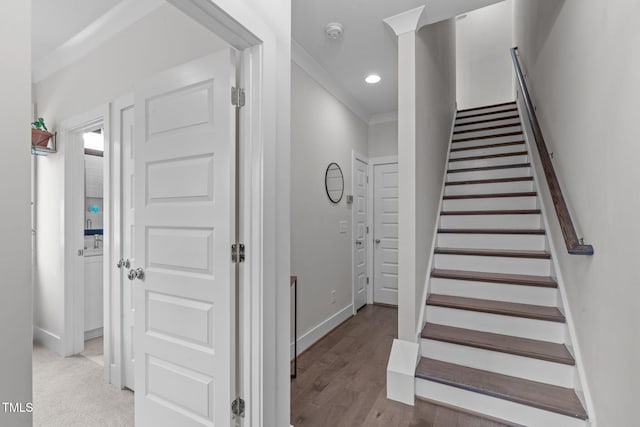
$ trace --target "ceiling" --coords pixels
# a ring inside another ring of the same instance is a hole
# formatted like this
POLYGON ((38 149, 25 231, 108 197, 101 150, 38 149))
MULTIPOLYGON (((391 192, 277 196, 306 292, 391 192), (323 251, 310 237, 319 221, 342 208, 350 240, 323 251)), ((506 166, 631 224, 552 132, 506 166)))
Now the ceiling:
POLYGON ((370 116, 397 111, 397 38, 382 20, 420 6, 425 6, 425 11, 420 23, 427 24, 440 21, 503 0, 292 0, 292 37, 328 74, 337 85, 354 99, 359 110, 363 109, 370 116), (337 40, 330 40, 324 33, 325 26, 331 22, 340 22, 344 28, 343 36, 337 40), (378 73, 382 78, 381 82, 370 86, 363 80, 369 73, 378 73))
POLYGON ((32 60, 45 57, 115 6, 123 0, 32 0, 32 60))

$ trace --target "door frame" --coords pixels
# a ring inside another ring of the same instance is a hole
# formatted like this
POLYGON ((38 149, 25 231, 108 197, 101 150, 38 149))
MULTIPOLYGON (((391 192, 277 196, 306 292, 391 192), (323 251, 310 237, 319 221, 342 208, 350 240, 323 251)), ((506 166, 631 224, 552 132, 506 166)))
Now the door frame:
MULTIPOLYGON (((110 139, 110 104, 104 104, 92 110, 65 120, 60 125, 61 145, 64 155, 64 268, 64 333, 62 347, 64 357, 84 351, 84 273, 84 256, 78 253, 84 246, 84 234, 78 224, 84 224, 84 201, 80 194, 84 195, 84 145, 82 134, 98 127, 102 127, 105 147, 103 177, 103 230, 111 230, 110 214, 110 203, 108 195, 110 190, 109 151, 110 139)), ((103 267, 107 265, 111 243, 108 234, 103 234, 103 267)), ((108 267, 103 269, 103 290, 109 282, 108 267)), ((109 314, 106 310, 103 314, 106 325, 109 314)), ((105 343, 105 355, 109 349, 105 343)), ((105 362, 105 375, 107 371, 105 362)))
MULTIPOLYGON (((288 326, 283 328, 281 324, 289 321, 289 304, 277 303, 283 295, 288 295, 289 245, 289 232, 275 234, 276 226, 289 223, 289 155, 288 129, 283 137, 278 135, 283 131, 277 110, 278 102, 277 86, 278 74, 277 38, 266 21, 257 13, 232 0, 166 0, 171 4, 224 40, 240 52, 238 83, 246 91, 246 104, 240 111, 241 176, 240 191, 240 240, 247 246, 246 260, 241 270, 238 296, 240 300, 241 357, 239 361, 241 372, 240 396, 245 400, 244 425, 254 427, 270 425, 289 414, 289 345, 288 326), (285 192, 276 197, 276 186, 285 192), (285 347, 278 346, 282 342, 286 343, 285 347)), ((105 312, 109 312, 114 323, 107 336, 119 356, 112 361, 105 342, 105 373, 114 385, 122 387, 123 382, 122 356, 121 303, 115 312, 110 298, 105 298, 105 312), (120 345, 115 344, 118 335, 120 345)), ((109 157, 114 179, 121 171, 120 142, 115 140, 111 148, 113 156, 109 157)), ((119 245, 109 251, 108 271, 112 274, 122 250, 120 241, 113 241, 119 245)), ((110 277, 108 283, 113 301, 121 301, 121 287, 110 277)), ((121 197, 121 184, 119 176, 112 189, 121 197)), ((110 215, 120 210, 121 206, 115 206, 110 215)), ((127 102, 125 96, 113 103, 127 102)), ((113 218, 114 226, 122 225, 113 218)))
POLYGON ((105 290, 104 305, 104 311, 110 313, 109 324, 105 323, 105 349, 104 353, 105 377, 110 383, 123 390, 125 382, 123 332, 123 289, 124 281, 120 269, 115 265, 122 257, 123 248, 122 211, 123 207, 122 200, 122 142, 120 138, 121 122, 122 118, 121 111, 134 106, 134 94, 127 94, 113 101, 111 105, 111 111, 113 127, 110 148, 110 162, 109 167, 111 174, 112 189, 110 196, 112 203, 112 208, 109 212, 110 222, 112 226, 112 231, 109 236, 112 243, 109 255, 109 263, 105 265, 105 271, 110 270, 109 282, 105 290), (107 354, 107 348, 114 348, 107 354))
POLYGON ((369 186, 369 206, 371 229, 370 238, 368 239, 371 249, 368 255, 369 257, 369 271, 368 273, 371 278, 367 296, 367 300, 369 304, 374 304, 374 298, 375 276, 374 263, 375 259, 374 254, 374 238, 375 214, 374 206, 375 192, 375 166, 398 163, 398 155, 392 155, 390 156, 385 156, 373 157, 369 159, 369 175, 373 180, 369 186))
MULTIPOLYGON (((355 264, 356 262, 356 236, 355 227, 356 223, 355 214, 355 207, 352 203, 351 216, 351 261, 352 279, 352 304, 353 312, 354 316, 357 312, 355 305, 355 297, 357 290, 357 281, 355 264)), ((369 176, 370 169, 369 158, 353 150, 352 149, 351 168, 351 196, 354 198, 356 186, 356 162, 361 161, 366 164, 367 176, 369 176)), ((370 268, 369 264, 369 253, 371 249, 371 239, 369 238, 370 234, 365 233, 365 243, 367 247, 367 277, 369 277, 370 268)), ((366 228, 371 226, 371 217, 369 207, 369 202, 367 202, 366 210, 367 210, 366 228)), ((367 299, 366 303, 368 303, 368 294, 371 281, 370 279, 367 285, 367 299)), ((367 182, 367 197, 369 197, 369 189, 370 187, 369 182, 367 182)))

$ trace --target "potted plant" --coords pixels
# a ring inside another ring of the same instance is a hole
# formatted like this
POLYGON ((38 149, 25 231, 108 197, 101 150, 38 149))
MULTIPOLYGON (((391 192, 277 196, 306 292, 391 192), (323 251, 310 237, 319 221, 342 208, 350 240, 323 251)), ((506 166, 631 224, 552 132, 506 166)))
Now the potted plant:
POLYGON ((32 146, 47 147, 49 140, 53 135, 51 132, 49 132, 42 117, 40 117, 35 121, 31 124, 32 130, 32 146))

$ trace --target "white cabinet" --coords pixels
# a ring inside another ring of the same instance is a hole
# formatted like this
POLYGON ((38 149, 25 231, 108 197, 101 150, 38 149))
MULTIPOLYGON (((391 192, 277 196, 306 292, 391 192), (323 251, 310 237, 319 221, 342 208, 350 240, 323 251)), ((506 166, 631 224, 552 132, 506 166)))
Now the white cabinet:
POLYGON ((89 337, 100 336, 103 328, 103 256, 88 256, 84 258, 85 265, 84 282, 84 302, 85 332, 90 332, 89 337))

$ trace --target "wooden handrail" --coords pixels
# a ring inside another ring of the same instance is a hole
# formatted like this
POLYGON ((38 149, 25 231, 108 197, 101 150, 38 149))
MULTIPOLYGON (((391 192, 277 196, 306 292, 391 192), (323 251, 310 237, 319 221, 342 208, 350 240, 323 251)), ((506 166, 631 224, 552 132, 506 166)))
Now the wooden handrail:
POLYGON ((535 140, 536 145, 540 156, 543 169, 567 249, 569 254, 580 255, 593 255, 594 250, 592 245, 585 244, 578 238, 568 207, 564 198, 542 133, 524 77, 517 53, 517 47, 511 48, 511 55, 519 85, 523 95, 525 107, 535 140))

